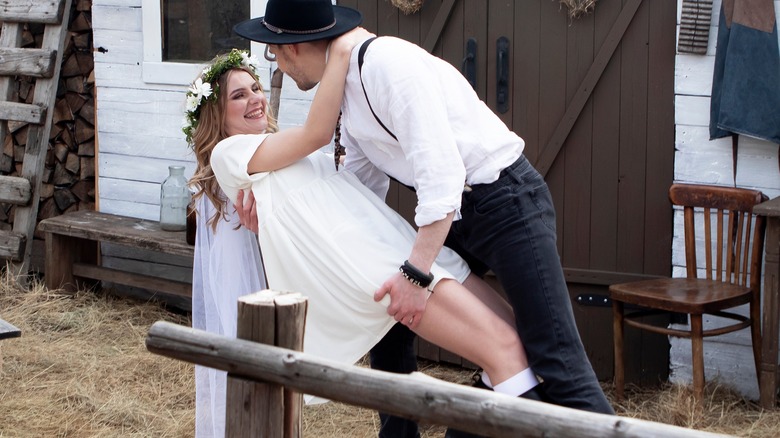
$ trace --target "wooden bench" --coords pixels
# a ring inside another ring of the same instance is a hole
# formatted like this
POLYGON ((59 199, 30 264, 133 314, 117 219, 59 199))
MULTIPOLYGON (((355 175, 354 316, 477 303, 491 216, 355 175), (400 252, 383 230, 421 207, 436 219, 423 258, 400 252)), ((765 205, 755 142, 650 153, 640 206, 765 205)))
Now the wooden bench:
POLYGON ((103 242, 191 258, 194 254, 194 247, 186 243, 186 233, 182 231, 174 232, 161 230, 158 222, 92 211, 76 211, 40 221, 38 228, 45 233, 46 254, 45 259, 45 272, 46 286, 50 289, 63 289, 71 291, 93 284, 83 279, 109 281, 114 283, 167 293, 187 298, 191 298, 191 283, 173 280, 101 266, 99 259, 99 244, 103 242))
POLYGON ((0 320, 0 340, 17 337, 21 337, 21 330, 9 323, 1 319, 0 320))
MULTIPOLYGON (((21 330, 9 323, 1 319, 0 320, 0 340, 17 337, 21 337, 21 330)), ((2 354, 0 351, 0 371, 2 371, 3 360, 2 359, 2 354)))

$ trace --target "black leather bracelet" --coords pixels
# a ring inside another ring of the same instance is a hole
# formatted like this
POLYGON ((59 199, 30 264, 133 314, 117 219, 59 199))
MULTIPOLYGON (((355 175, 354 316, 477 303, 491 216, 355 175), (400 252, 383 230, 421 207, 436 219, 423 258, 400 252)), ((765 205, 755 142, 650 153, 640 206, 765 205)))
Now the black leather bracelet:
POLYGON ((419 287, 426 288, 431 284, 434 278, 433 274, 431 273, 426 274, 414 266, 406 260, 399 270, 405 278, 413 284, 419 287))

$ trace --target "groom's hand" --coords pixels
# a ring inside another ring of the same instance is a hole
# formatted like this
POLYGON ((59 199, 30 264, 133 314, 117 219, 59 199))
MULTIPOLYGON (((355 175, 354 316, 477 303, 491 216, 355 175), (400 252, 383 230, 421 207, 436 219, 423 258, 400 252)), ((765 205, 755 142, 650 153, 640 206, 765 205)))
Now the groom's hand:
POLYGON ((249 190, 244 202, 244 191, 239 189, 235 206, 240 222, 240 224, 251 231, 256 234, 258 233, 258 222, 255 198, 252 191, 249 190))
POLYGON ((427 289, 416 286, 409 282, 401 273, 397 273, 385 282, 374 294, 374 300, 378 302, 383 299, 386 295, 390 295, 390 304, 387 309, 387 313, 395 318, 395 320, 407 326, 411 329, 415 329, 419 324, 425 311, 427 300, 427 289))

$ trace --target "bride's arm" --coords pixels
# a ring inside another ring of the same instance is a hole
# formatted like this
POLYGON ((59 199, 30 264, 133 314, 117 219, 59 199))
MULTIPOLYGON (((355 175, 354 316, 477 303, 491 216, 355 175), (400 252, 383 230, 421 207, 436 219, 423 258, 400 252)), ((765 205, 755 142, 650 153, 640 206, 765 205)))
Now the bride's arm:
POLYGON ((352 50, 356 44, 372 34, 363 29, 358 28, 335 39, 330 45, 327 64, 310 109, 309 114, 303 126, 288 129, 268 136, 258 148, 249 163, 247 169, 250 174, 275 170, 288 166, 329 143, 333 135, 338 117, 345 87, 345 80, 352 50))

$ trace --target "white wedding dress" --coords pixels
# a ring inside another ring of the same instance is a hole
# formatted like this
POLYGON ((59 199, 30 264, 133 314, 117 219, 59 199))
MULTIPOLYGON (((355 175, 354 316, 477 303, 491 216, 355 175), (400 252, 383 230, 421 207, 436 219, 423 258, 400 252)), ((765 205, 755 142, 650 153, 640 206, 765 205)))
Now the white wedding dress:
MULTIPOLYGON (((197 230, 193 264, 192 307, 192 324, 194 328, 231 337, 236 336, 238 298, 266 288, 257 241, 254 234, 244 228, 234 229, 239 225, 238 216, 232 206, 226 207, 231 214, 217 223, 216 234, 206 222, 215 212, 215 208, 209 199, 203 195, 196 203, 197 214, 197 230)), ((195 365, 196 393, 196 438, 219 438, 224 437, 226 388, 226 372, 195 365)))
MULTIPOLYGON (((235 201, 238 189, 251 189, 255 195, 259 225, 259 238, 269 289, 299 292, 309 298, 303 352, 350 364, 357 362, 382 338, 396 321, 385 311, 389 303, 389 295, 379 302, 373 300, 373 293, 395 273, 411 252, 417 233, 407 222, 366 187, 350 172, 343 170, 336 172, 331 156, 318 151, 284 169, 248 175, 247 163, 268 134, 233 136, 220 142, 212 153, 211 164, 221 188, 231 200, 235 201)), ((470 272, 465 262, 452 250, 444 247, 432 269, 435 281, 451 277, 462 283, 470 272)))

